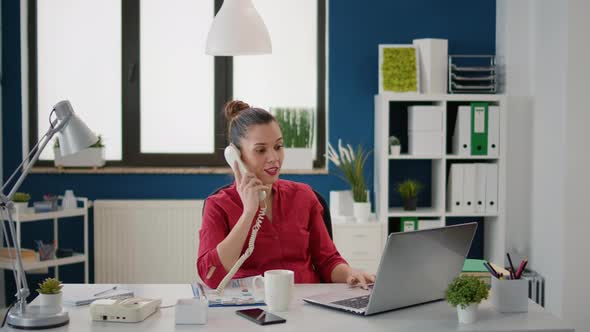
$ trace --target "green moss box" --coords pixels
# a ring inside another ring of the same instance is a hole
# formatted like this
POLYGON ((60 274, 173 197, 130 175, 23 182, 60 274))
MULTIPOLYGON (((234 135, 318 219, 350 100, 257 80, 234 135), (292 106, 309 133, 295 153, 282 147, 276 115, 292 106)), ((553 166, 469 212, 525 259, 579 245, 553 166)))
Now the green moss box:
POLYGON ((379 44, 379 93, 387 92, 404 93, 419 93, 419 65, 418 50, 416 46, 412 45, 401 45, 379 44))

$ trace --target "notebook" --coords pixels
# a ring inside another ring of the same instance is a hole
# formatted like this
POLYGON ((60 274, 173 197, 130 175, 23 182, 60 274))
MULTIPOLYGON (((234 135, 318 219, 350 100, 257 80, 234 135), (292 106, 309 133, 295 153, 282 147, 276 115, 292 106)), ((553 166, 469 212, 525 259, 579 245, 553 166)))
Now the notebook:
POLYGON ((491 286, 491 275, 488 271, 483 264, 486 260, 474 259, 465 259, 461 274, 463 276, 472 276, 477 278, 485 283, 489 286, 491 286))
POLYGON ((255 292, 252 288, 252 281, 255 277, 249 277, 245 278, 231 280, 225 289, 222 296, 218 295, 215 289, 211 289, 206 286, 200 287, 198 283, 191 283, 194 297, 199 297, 201 293, 200 289, 204 290, 209 302, 209 307, 234 306, 248 306, 265 305, 264 298, 264 290, 262 286, 259 291, 255 292))
POLYGON ((483 264, 486 260, 472 259, 465 259, 465 261, 462 270, 463 274, 465 274, 475 276, 489 276, 489 272, 488 271, 483 264))
POLYGON ((131 290, 120 288, 117 286, 113 286, 97 284, 88 284, 82 289, 77 289, 70 288, 66 285, 64 285, 63 292, 63 301, 64 305, 73 306, 87 305, 94 301, 99 299, 132 297, 135 294, 131 290), (116 287, 116 289, 112 288, 116 287))

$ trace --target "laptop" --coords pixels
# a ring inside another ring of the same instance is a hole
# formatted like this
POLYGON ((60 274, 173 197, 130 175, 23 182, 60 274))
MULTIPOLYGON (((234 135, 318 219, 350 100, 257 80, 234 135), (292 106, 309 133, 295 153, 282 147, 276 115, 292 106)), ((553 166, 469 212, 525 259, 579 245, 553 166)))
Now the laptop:
POLYGON ((476 231, 477 222, 458 225, 400 233, 393 233, 389 235, 380 262, 375 283, 367 290, 356 288, 349 288, 342 291, 314 295, 304 298, 305 302, 366 316, 444 299, 444 294, 448 285, 461 271, 476 231))

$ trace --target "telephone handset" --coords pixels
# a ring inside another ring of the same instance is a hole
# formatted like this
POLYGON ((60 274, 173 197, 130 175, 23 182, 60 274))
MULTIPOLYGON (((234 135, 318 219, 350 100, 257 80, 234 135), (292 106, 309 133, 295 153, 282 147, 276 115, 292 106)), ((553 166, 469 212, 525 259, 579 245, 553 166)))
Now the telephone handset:
MULTIPOLYGON (((247 171, 246 167, 241 159, 241 154, 238 148, 235 145, 231 144, 225 148, 224 155, 227 162, 235 173, 234 165, 236 160, 237 161, 242 177, 247 171)), ((266 191, 259 191, 259 197, 260 201, 264 201, 266 197, 266 191)))
MULTIPOLYGON (((254 249, 255 239, 260 228, 267 209, 265 198, 267 193, 263 190, 259 192, 259 198, 263 206, 261 207, 251 233, 247 248, 244 253, 239 258, 234 265, 220 283, 216 289, 217 293, 221 295, 225 287, 244 262, 252 253, 254 249)), ((241 156, 239 149, 235 145, 231 144, 225 148, 224 155, 226 160, 235 173, 234 166, 235 162, 237 161, 240 172, 243 176, 247 171, 247 170, 240 156, 241 156)))

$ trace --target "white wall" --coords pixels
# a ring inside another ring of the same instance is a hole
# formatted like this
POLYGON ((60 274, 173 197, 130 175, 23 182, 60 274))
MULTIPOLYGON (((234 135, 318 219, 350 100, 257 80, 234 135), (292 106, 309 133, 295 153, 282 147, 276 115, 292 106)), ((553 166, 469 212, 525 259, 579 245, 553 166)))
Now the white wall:
POLYGON ((531 267, 546 277, 546 307, 560 316, 562 312, 563 257, 564 179, 566 96, 567 32, 567 3, 553 0, 533 0, 531 11, 533 18, 533 51, 532 55, 533 67, 532 93, 533 101, 532 177, 531 198, 531 267))
POLYGON ((587 308, 590 298, 590 289, 585 282, 590 272, 590 264, 585 263, 583 254, 590 252, 590 241, 586 238, 590 233, 586 209, 590 176, 587 170, 590 160, 586 143, 589 139, 590 110, 586 102, 589 72, 590 45, 587 33, 590 29, 590 22, 585 16, 590 10, 590 4, 583 0, 556 1, 546 0, 497 0, 497 54, 505 61, 507 82, 505 92, 509 99, 508 194, 507 221, 509 227, 507 249, 530 258, 530 267, 546 277, 546 307, 555 314, 573 323, 577 331, 590 331, 590 319, 587 308))
POLYGON ((565 127, 566 133, 565 186, 564 252, 563 301, 563 318, 573 321, 576 327, 576 331, 590 331, 589 305, 590 301, 590 288, 588 281, 590 274, 590 265, 587 261, 587 256, 590 251, 590 232, 589 203, 590 177, 589 173, 590 159, 588 144, 590 136, 590 109, 588 89, 590 85, 587 81, 590 77, 590 39, 588 35, 590 24, 588 17, 590 10, 590 2, 586 0, 570 0, 568 11, 568 48, 567 89, 566 96, 568 105, 565 127))
POLYGON ((497 53, 505 66, 506 91, 509 110, 508 147, 507 188, 507 250, 511 252, 515 261, 529 256, 529 267, 546 277, 546 307, 556 314, 561 314, 561 293, 562 277, 559 273, 563 248, 562 234, 563 204, 563 165, 565 89, 566 31, 564 27, 568 14, 559 3, 546 0, 531 0, 521 1, 499 0, 497 4, 497 53))
POLYGON ((496 28, 497 26, 496 38, 497 42, 496 51, 503 78, 504 91, 508 91, 506 102, 508 111, 507 132, 509 145, 501 148, 506 149, 507 159, 507 198, 506 215, 508 228, 506 246, 515 260, 521 260, 530 254, 530 237, 531 203, 530 199, 532 156, 532 128, 530 120, 532 112, 531 84, 532 66, 530 59, 532 52, 532 38, 530 38, 531 20, 528 3, 524 1, 512 2, 509 7, 506 1, 498 1, 497 5, 496 28))

